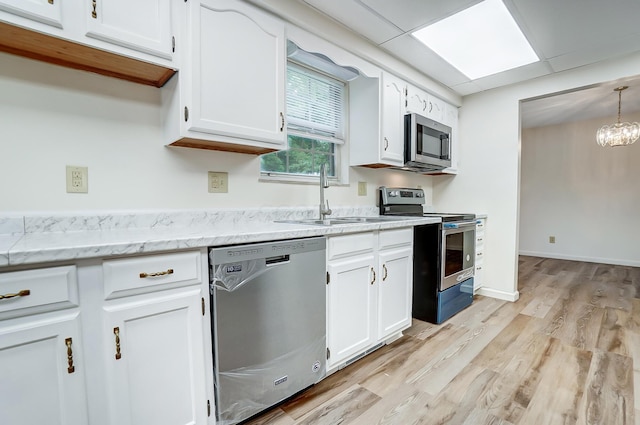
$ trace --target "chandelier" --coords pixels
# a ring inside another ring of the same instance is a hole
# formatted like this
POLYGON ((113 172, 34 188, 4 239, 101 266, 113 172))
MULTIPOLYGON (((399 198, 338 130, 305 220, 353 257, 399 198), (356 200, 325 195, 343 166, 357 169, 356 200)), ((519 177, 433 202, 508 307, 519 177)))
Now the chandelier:
POLYGON ((601 146, 618 146, 629 145, 635 142, 640 136, 640 124, 637 122, 629 123, 627 122, 621 123, 621 92, 629 87, 627 86, 622 86, 614 89, 614 91, 617 91, 619 96, 618 107, 618 116, 617 123, 612 125, 605 125, 600 128, 597 133, 597 143, 601 146))

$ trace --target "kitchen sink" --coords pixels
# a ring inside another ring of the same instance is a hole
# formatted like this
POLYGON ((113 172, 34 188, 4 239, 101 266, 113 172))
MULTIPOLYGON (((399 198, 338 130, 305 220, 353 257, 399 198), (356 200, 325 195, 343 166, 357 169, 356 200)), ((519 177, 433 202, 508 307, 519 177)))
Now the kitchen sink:
POLYGON ((343 224, 372 223, 378 223, 387 221, 396 220, 397 218, 369 217, 337 217, 323 220, 317 219, 284 220, 279 220, 275 222, 281 223, 298 224, 314 225, 329 226, 343 224))

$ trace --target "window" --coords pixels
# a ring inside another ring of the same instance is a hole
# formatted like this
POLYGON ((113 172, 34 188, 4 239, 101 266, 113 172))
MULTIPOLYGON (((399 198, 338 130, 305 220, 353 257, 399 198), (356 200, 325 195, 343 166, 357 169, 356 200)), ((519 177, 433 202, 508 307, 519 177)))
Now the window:
POLYGON ((261 155, 261 171, 262 175, 285 177, 289 180, 305 180, 304 176, 318 176, 321 164, 326 164, 327 176, 339 179, 340 161, 340 148, 344 141, 344 131, 346 95, 346 83, 289 61, 287 68, 287 91, 286 95, 288 144, 288 150, 261 155))

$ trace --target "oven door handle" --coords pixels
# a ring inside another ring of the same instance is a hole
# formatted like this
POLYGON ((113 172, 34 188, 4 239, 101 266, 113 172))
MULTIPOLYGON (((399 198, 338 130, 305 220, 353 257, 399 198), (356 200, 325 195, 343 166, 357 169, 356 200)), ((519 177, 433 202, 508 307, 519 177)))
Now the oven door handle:
POLYGON ((469 222, 463 222, 447 223, 443 223, 443 228, 446 229, 455 229, 469 227, 473 227, 477 226, 475 221, 471 221, 469 222))

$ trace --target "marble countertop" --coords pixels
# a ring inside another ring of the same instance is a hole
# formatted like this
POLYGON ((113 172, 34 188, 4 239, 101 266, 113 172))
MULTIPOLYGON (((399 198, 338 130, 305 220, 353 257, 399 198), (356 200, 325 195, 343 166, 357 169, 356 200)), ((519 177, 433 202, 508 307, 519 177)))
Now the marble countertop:
MULTIPOLYGON (((256 209, 122 213, 92 214, 0 217, 0 268, 49 262, 64 261, 176 250, 327 235, 325 236, 385 229, 389 229, 440 222, 440 218, 400 217, 374 223, 354 223, 325 226, 274 222, 278 220, 297 220, 315 218, 316 208, 266 208, 256 209)), ((336 207, 332 217, 377 216, 377 209, 373 207, 336 207)))

